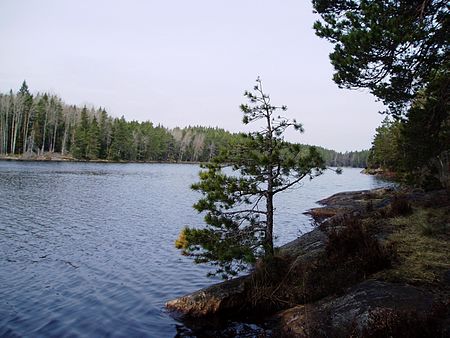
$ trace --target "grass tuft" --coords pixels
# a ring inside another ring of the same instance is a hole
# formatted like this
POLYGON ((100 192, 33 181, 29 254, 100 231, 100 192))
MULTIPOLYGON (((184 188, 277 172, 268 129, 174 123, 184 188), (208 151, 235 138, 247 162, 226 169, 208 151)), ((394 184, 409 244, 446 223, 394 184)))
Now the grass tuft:
POLYGON ((407 196, 401 195, 400 194, 395 196, 394 197, 390 205, 388 214, 390 217, 405 216, 411 215, 413 211, 410 203, 406 197, 407 196))
POLYGON ((391 266, 391 261, 394 254, 392 248, 382 246, 365 228, 360 219, 352 217, 335 220, 334 230, 330 231, 328 243, 324 253, 314 260, 307 261, 286 256, 278 256, 260 261, 252 274, 249 287, 249 300, 253 307, 263 312, 274 311, 298 304, 314 301, 329 295, 339 293, 349 286, 366 278, 376 272, 391 266))
POLYGON ((448 243, 450 238, 449 229, 450 214, 447 208, 439 209, 417 209, 410 216, 404 217, 395 217, 390 220, 391 224, 397 228, 397 231, 390 235, 389 240, 395 244, 397 252, 397 260, 392 269, 386 271, 381 274, 384 278, 391 280, 399 280, 411 283, 418 284, 422 283, 429 284, 440 282, 445 271, 450 270, 450 247, 448 243))

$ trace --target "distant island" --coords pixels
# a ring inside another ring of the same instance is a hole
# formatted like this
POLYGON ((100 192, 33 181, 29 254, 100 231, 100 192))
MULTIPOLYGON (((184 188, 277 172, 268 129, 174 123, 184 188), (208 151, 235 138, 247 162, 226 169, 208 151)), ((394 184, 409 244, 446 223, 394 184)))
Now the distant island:
MULTIPOLYGON (((190 126, 170 129, 160 125, 155 125, 151 122, 127 121, 124 117, 116 118, 110 116, 104 108, 81 107, 67 104, 57 95, 46 93, 31 94, 25 80, 18 92, 0 93, 0 158, 7 159, 48 160, 66 160, 130 162, 207 162, 218 153, 219 149, 231 143, 238 135, 217 127, 190 126)), ((320 147, 316 147, 328 166, 366 167, 369 150, 353 151, 342 153, 320 147)))

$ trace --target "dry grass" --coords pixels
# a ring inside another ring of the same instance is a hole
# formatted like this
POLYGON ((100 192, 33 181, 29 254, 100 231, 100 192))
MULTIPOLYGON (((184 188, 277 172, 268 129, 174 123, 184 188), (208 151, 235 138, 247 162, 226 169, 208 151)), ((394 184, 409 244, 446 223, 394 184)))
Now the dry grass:
POLYGON ((286 256, 278 256, 258 263, 251 277, 249 288, 249 301, 253 307, 263 312, 269 312, 298 304, 302 304, 317 300, 326 296, 342 292, 345 288, 366 278, 376 272, 390 267, 393 254, 391 248, 380 245, 376 238, 367 231, 359 218, 348 217, 336 221, 335 228, 340 230, 331 230, 325 252, 315 259, 307 261, 286 256))
POLYGON ((388 238, 396 245, 397 256, 397 260, 392 269, 380 273, 380 276, 389 279, 399 280, 411 283, 420 283, 432 284, 440 281, 444 272, 450 269, 450 247, 449 243, 450 215, 448 208, 441 208, 439 209, 417 209, 409 216, 392 218, 389 222, 398 229, 388 238))
POLYGON ((398 195, 395 195, 390 205, 388 215, 390 216, 388 217, 406 216, 411 215, 413 212, 411 205, 406 196, 401 194, 396 194, 398 195))

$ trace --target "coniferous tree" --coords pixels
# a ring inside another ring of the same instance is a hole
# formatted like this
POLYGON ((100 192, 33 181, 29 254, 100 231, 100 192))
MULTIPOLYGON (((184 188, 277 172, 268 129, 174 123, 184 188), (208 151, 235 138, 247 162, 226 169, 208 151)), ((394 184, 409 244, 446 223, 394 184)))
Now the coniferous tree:
POLYGON ((132 135, 129 129, 124 117, 123 116, 119 119, 115 119, 113 123, 112 134, 112 141, 111 146, 109 150, 108 158, 115 160, 131 160, 131 155, 130 151, 132 147, 132 135))
POLYGON ((340 86, 347 88, 367 88, 387 105, 390 113, 400 117, 406 112, 419 91, 424 90, 442 70, 446 70, 447 76, 450 65, 450 8, 447 0, 413 0, 405 1, 393 0, 312 0, 314 8, 322 17, 314 25, 317 35, 328 40, 334 44, 334 50, 330 55, 331 62, 336 70, 333 79, 340 86))
MULTIPOLYGON (((133 161, 184 161, 207 162, 217 155, 221 148, 229 147, 240 136, 216 127, 190 126, 183 128, 168 129, 161 125, 154 126, 150 121, 142 122, 112 119, 103 108, 95 110, 65 104, 59 96, 43 93, 32 96, 25 81, 17 93, 11 91, 7 94, 0 94, 0 155, 15 155, 27 153, 28 158, 33 155, 42 156, 44 152, 57 153, 78 159, 103 159, 133 161)), ((364 152, 339 153, 319 147, 318 151, 323 155, 328 165, 349 166, 364 166, 367 157, 364 152)))
POLYGON ((111 121, 107 113, 104 109, 101 109, 100 113, 99 126, 99 136, 100 140, 99 149, 99 158, 104 159, 106 159, 108 155, 110 144, 111 146, 111 134, 112 132, 111 121))
POLYGON ((236 273, 255 261, 256 257, 270 257, 274 255, 273 237, 274 217, 274 196, 295 186, 305 178, 312 178, 322 173, 324 166, 323 160, 313 146, 302 151, 299 145, 284 142, 283 134, 287 128, 292 127, 301 132, 303 131, 302 125, 295 121, 277 115, 278 110, 287 111, 285 106, 279 107, 272 105, 269 96, 264 93, 259 77, 253 92, 244 92, 250 103, 241 105, 244 124, 261 122, 264 126, 262 130, 245 135, 205 167, 206 170, 200 173, 200 182, 191 187, 204 195, 194 206, 197 211, 206 213, 205 220, 207 226, 203 229, 186 228, 181 232, 176 244, 187 255, 193 256, 196 262, 210 262, 218 266, 217 272, 225 278, 236 273), (231 168, 232 173, 224 172, 225 167, 231 168))
POLYGON ((100 133, 98 123, 96 117, 94 116, 88 130, 87 135, 86 154, 86 158, 89 159, 97 159, 99 155, 99 143, 100 133))
MULTIPOLYGON (((400 1, 376 0, 351 0, 347 1, 325 0, 313 0, 313 6, 322 18, 314 24, 317 35, 327 39, 334 44, 334 50, 329 56, 336 71, 333 79, 339 86, 349 88, 367 88, 388 106, 387 113, 391 114, 402 124, 397 126, 401 134, 392 139, 399 146, 395 152, 398 158, 394 160, 390 158, 382 160, 373 156, 384 154, 392 155, 393 146, 374 145, 370 160, 386 164, 397 171, 406 170, 409 177, 418 179, 417 183, 424 182, 422 173, 433 171, 432 165, 443 152, 450 150, 448 135, 450 115, 449 103, 450 55, 450 7, 446 0, 422 0, 400 1)), ((375 144, 383 138, 378 133, 375 144)))
POLYGON ((44 151, 45 145, 45 140, 47 125, 48 118, 47 109, 49 102, 49 97, 46 93, 45 95, 39 96, 37 105, 36 110, 36 115, 35 122, 33 127, 34 133, 34 144, 36 148, 38 154, 44 151))
POLYGON ((376 129, 376 133, 372 145, 370 156, 370 167, 375 168, 380 168, 392 171, 401 171, 401 150, 402 142, 401 138, 402 128, 402 123, 399 121, 393 120, 388 117, 386 117, 380 126, 376 129))
POLYGON ((29 137, 30 128, 33 122, 33 112, 32 108, 33 102, 33 97, 30 93, 26 81, 23 82, 18 94, 18 101, 20 101, 23 111, 23 116, 22 131, 20 148, 21 148, 23 153, 24 153, 30 150, 29 147, 30 140, 29 137))
POLYGON ((87 149, 88 151, 89 127, 89 121, 88 114, 86 106, 81 110, 80 121, 75 131, 74 136, 74 140, 72 150, 74 157, 84 159, 88 159, 88 154, 87 149))

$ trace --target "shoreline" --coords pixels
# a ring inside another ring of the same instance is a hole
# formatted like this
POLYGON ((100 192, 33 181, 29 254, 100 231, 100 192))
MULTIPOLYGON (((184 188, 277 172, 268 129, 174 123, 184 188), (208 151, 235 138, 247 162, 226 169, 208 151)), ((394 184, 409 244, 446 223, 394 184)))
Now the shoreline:
POLYGON ((146 164, 196 164, 198 165, 206 162, 196 161, 139 161, 111 160, 103 159, 89 160, 77 159, 72 157, 59 155, 50 157, 44 155, 38 156, 36 155, 30 158, 21 156, 21 157, 0 155, 0 161, 7 161, 30 162, 57 162, 88 163, 121 164, 135 163, 146 164))
POLYGON ((310 232, 282 246, 274 262, 269 263, 259 262, 250 274, 234 279, 213 285, 167 302, 166 307, 176 318, 192 329, 193 334, 221 335, 221 328, 215 327, 211 322, 241 322, 253 318, 248 324, 259 323, 253 334, 263 336, 305 337, 323 334, 327 336, 362 336, 369 335, 381 327, 387 335, 405 330, 405 324, 413 329, 446 335, 450 333, 450 229, 438 230, 430 227, 438 227, 443 216, 450 222, 450 192, 441 191, 427 192, 400 187, 338 193, 318 202, 322 206, 307 211, 319 225, 310 232), (424 223, 418 227, 416 219, 423 219, 424 223), (431 216, 423 217, 424 212, 431 216), (436 221, 427 221, 436 217, 436 221))
MULTIPOLYGON (((135 163, 140 164, 193 164, 198 165, 203 164, 209 162, 199 161, 180 161, 172 160, 150 161, 137 161, 115 160, 101 159, 89 160, 77 159, 70 156, 62 155, 59 153, 47 153, 44 155, 32 155, 31 157, 20 155, 13 156, 9 155, 0 155, 0 161, 8 161, 31 162, 57 162, 88 163, 121 164, 135 163)), ((364 171, 367 169, 361 167, 342 167, 345 168, 360 169, 362 174, 373 175, 364 171)))
MULTIPOLYGON (((29 162, 61 162, 84 163, 101 163, 110 164, 108 163, 117 164, 137 163, 144 164, 194 164, 198 165, 208 162, 198 161, 141 161, 109 160, 103 159, 89 160, 77 159, 70 156, 62 155, 59 153, 46 153, 43 155, 34 155, 28 156, 18 155, 14 156, 8 155, 0 155, 0 161, 6 161, 29 162)), ((367 169, 360 167, 341 167, 344 168, 360 169, 362 174, 369 175, 374 175, 364 171, 367 169)))

